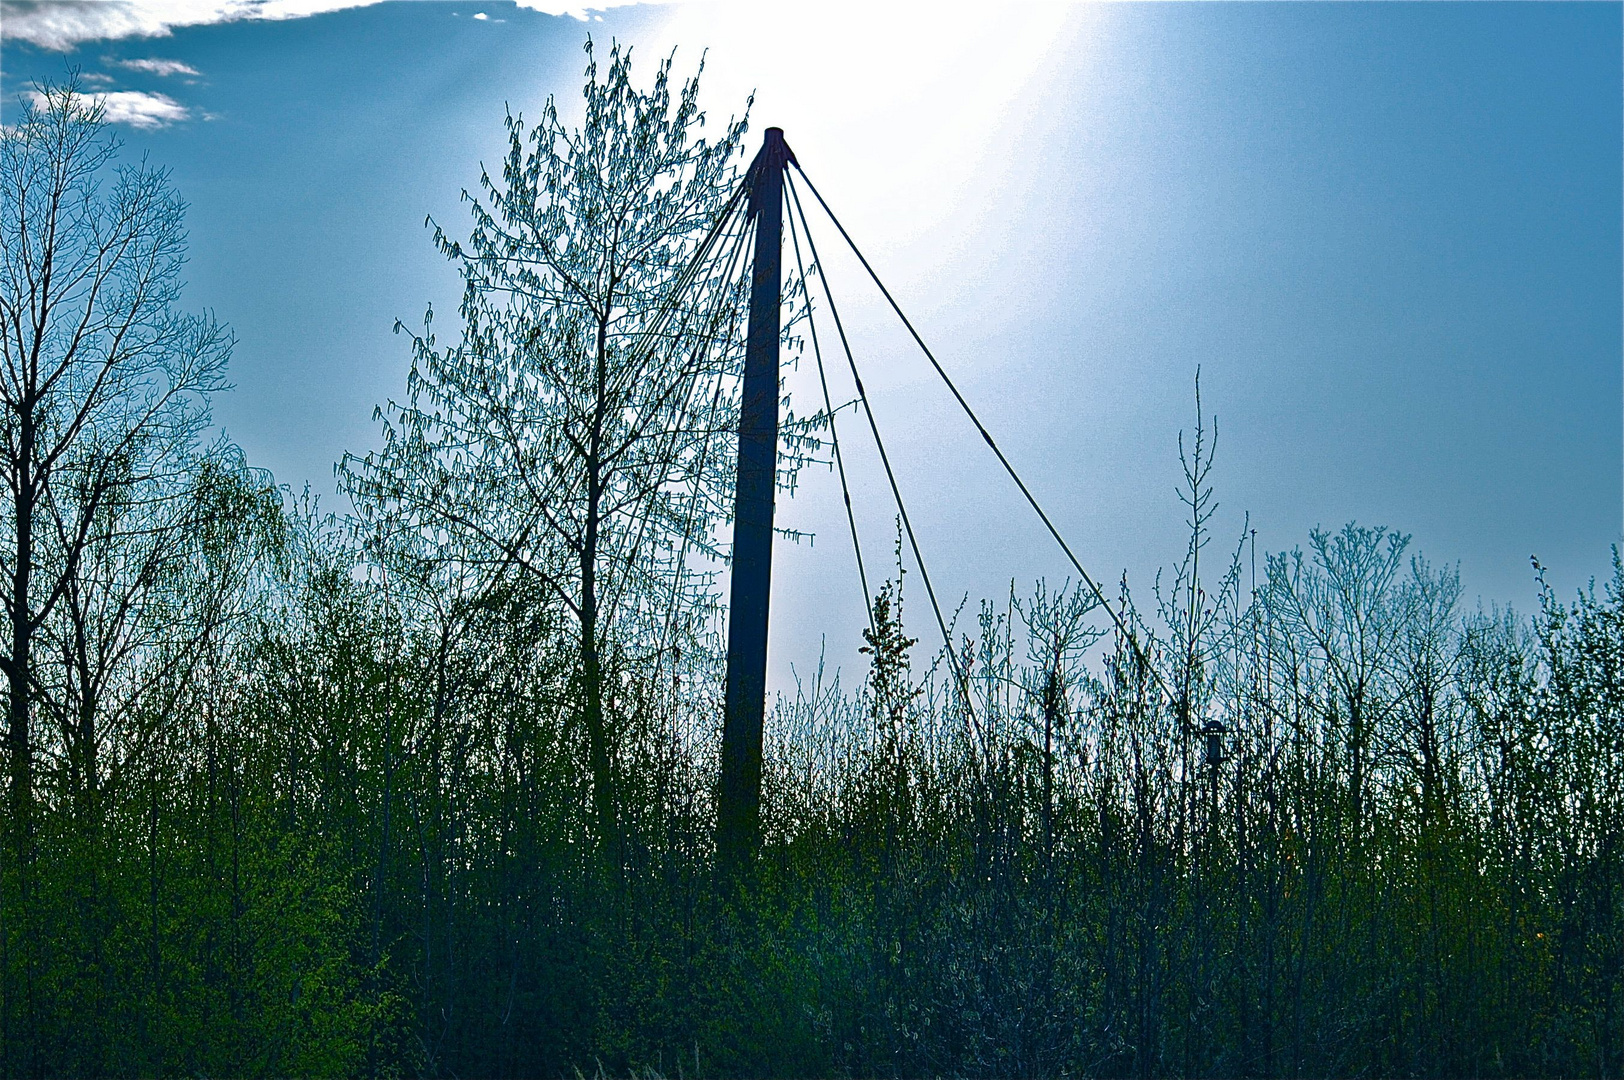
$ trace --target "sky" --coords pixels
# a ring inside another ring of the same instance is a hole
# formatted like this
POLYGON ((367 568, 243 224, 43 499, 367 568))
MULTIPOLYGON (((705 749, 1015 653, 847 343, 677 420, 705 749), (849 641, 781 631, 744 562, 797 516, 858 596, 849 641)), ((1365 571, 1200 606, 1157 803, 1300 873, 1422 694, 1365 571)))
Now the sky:
MULTIPOLYGON (((68 4, 3 2, 0 12, 0 120, 10 120, 31 83, 77 69, 118 120, 127 151, 166 167, 189 206, 188 308, 211 310, 236 331, 232 391, 214 402, 218 423, 281 483, 322 493, 334 509, 333 462, 378 444, 374 405, 403 394, 409 345, 390 329, 461 298, 456 272, 433 250, 425 218, 466 234, 462 194, 502 152, 504 108, 534 117, 553 94, 567 120, 579 106, 584 40, 627 42, 644 77, 674 48, 679 74, 705 59, 703 102, 719 120, 755 93, 751 141, 775 124, 1092 574, 1110 584, 1126 573, 1139 599, 1184 552, 1177 438, 1195 427, 1194 379, 1218 428, 1214 563, 1252 528, 1260 553, 1306 544, 1309 529, 1355 522, 1401 529, 1434 564, 1459 565, 1467 604, 1536 606, 1531 554, 1563 595, 1606 573, 1624 524, 1624 132, 1620 4, 1177 3, 1085 5, 709 4, 591 8, 532 1, 186 0, 68 4)), ((1069 568, 940 384, 829 236, 819 236, 936 589, 953 605, 1065 580, 1069 568)), ((818 469, 778 509, 779 524, 817 537, 776 546, 770 683, 783 688, 827 651, 831 664, 855 668, 863 614, 835 477, 818 469)), ((887 566, 896 531, 878 465, 853 426, 846 437, 869 572, 887 566)), ((813 411, 816 384, 805 366, 786 375, 799 412, 813 411)), ((936 639, 911 576, 908 619, 928 647, 936 639)))

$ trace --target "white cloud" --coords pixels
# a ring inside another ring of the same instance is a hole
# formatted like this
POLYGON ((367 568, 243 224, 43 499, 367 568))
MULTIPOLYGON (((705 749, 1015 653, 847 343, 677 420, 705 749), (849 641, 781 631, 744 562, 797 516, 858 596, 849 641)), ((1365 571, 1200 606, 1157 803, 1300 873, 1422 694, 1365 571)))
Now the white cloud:
MULTIPOLYGON (((122 37, 167 37, 176 26, 204 26, 209 23, 233 23, 242 19, 297 19, 347 8, 364 8, 384 0, 0 0, 0 19, 5 37, 65 53, 88 41, 113 41, 122 37)), ((550 15, 566 15, 585 20, 592 11, 603 11, 647 0, 602 0, 598 3, 571 3, 566 0, 515 0, 520 7, 550 15)))
POLYGON ((483 21, 488 20, 489 16, 484 12, 477 12, 471 17, 474 19, 483 21))
MULTIPOLYGON (((135 91, 116 91, 93 94, 93 98, 102 104, 106 121, 145 130, 161 128, 190 118, 190 109, 165 95, 135 91)), ((43 103, 44 95, 38 91, 30 91, 29 96, 36 106, 43 103)))
POLYGON ((118 91, 103 95, 106 111, 106 119, 113 123, 122 123, 140 129, 160 128, 189 118, 189 109, 165 95, 133 91, 118 91))
POLYGON ((657 6, 662 6, 672 0, 604 0, 604 2, 582 4, 563 2, 556 0, 515 0, 518 7, 538 11, 544 14, 559 16, 566 15, 585 22, 592 13, 619 7, 643 3, 652 3, 657 6))
MULTIPOLYGON (((87 41, 168 36, 174 28, 244 20, 279 20, 300 18, 344 9, 374 5, 384 0, 0 0, 0 20, 6 38, 24 41, 45 49, 68 52, 87 41)), ((567 0, 516 0, 517 6, 552 15, 566 15, 585 21, 590 13, 648 0, 601 0, 595 3, 572 3, 567 0)))
POLYGON ((178 75, 200 76, 200 72, 184 62, 165 59, 133 59, 117 61, 118 66, 131 70, 143 72, 163 77, 178 75))
POLYGON ((85 41, 168 36, 173 28, 243 20, 277 20, 299 18, 347 8, 370 6, 383 0, 0 0, 0 24, 4 24, 4 36, 56 51, 70 51, 85 41))

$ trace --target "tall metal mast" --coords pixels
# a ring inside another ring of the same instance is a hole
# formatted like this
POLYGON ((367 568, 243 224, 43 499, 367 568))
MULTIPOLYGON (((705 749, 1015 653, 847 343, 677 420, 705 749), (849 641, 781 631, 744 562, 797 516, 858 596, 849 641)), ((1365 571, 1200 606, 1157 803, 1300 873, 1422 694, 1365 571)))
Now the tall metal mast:
POLYGON ((767 128, 763 145, 748 173, 749 211, 755 218, 756 229, 746 356, 741 397, 720 789, 718 799, 717 841, 719 864, 732 868, 749 859, 759 844, 761 778, 769 602, 778 427, 782 204, 784 173, 793 156, 779 128, 767 128))

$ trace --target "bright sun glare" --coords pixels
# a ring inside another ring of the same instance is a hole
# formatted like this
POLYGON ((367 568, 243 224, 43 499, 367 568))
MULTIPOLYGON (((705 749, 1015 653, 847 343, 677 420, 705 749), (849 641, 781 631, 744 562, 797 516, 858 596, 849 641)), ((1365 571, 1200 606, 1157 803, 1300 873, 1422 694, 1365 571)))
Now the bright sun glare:
POLYGON ((1025 122, 1033 102, 1041 96, 1040 77, 1057 48, 1076 49, 1079 10, 1056 4, 1015 7, 771 5, 689 4, 672 10, 647 45, 663 54, 678 45, 680 69, 691 70, 694 49, 706 48, 705 95, 714 110, 724 115, 755 90, 752 143, 765 126, 780 126, 805 167, 832 199, 838 191, 854 223, 882 245, 936 227, 953 212, 975 214, 975 195, 998 183, 999 164, 987 158, 994 138, 1025 122))

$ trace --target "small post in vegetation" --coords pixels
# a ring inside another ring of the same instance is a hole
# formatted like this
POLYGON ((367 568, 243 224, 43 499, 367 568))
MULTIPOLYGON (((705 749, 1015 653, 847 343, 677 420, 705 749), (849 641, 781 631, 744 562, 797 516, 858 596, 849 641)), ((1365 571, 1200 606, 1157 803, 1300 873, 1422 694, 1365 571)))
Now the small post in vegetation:
POLYGON ((1215 768, 1223 763, 1227 756, 1224 745, 1223 739, 1229 730, 1219 721, 1215 719, 1209 721, 1201 730, 1206 742, 1205 751, 1205 759, 1208 766, 1215 768))
POLYGON ((720 789, 718 794, 717 843, 719 865, 732 868, 748 860, 758 846, 768 620, 778 428, 782 202, 784 173, 793 156, 779 128, 767 128, 763 146, 748 172, 750 208, 756 228, 746 356, 741 398, 720 789))

